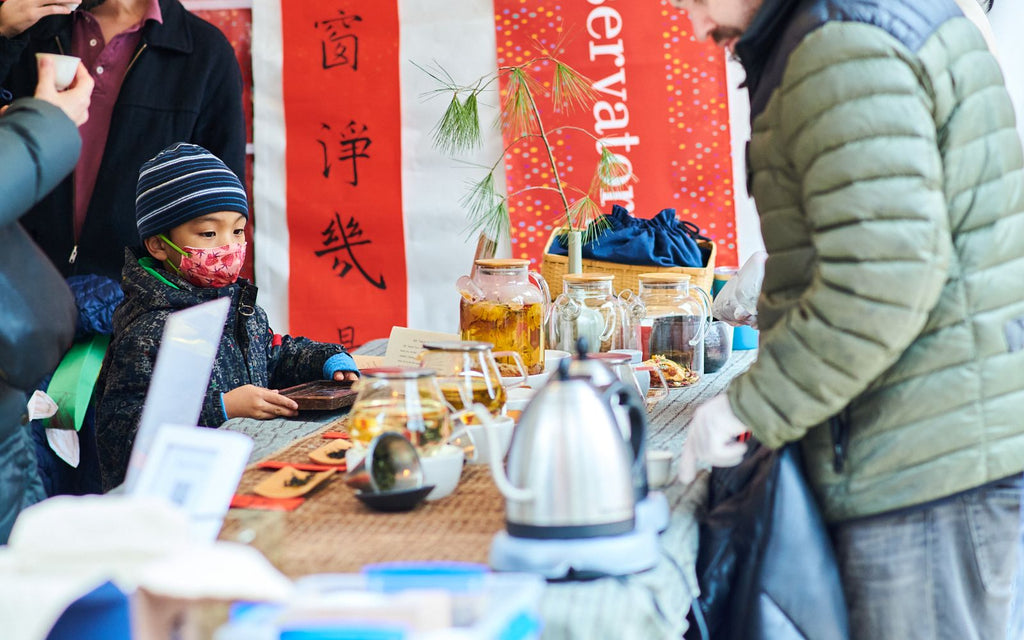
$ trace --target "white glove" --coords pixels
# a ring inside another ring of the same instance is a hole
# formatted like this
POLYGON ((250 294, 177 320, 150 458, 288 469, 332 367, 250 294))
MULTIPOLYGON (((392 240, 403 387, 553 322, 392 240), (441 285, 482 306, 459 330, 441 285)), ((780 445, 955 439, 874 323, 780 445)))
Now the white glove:
POLYGON ((721 394, 704 403, 695 410, 689 429, 689 434, 683 445, 678 474, 681 481, 685 484, 692 483, 700 469, 709 469, 713 466, 728 467, 738 465, 749 447, 742 439, 749 430, 734 414, 726 395, 721 394))

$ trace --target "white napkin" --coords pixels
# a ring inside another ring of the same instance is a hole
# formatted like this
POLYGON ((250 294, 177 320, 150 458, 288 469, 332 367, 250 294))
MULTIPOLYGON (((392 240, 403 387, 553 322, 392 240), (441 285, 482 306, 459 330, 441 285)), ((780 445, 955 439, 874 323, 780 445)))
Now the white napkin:
POLYGON ((34 391, 27 404, 27 411, 29 420, 33 420, 49 418, 56 414, 58 407, 57 403, 49 396, 44 392, 40 390, 34 391))
POLYGON ((80 462, 80 442, 78 432, 72 429, 60 429, 48 428, 45 430, 47 441, 50 447, 61 459, 74 468, 77 468, 80 462))

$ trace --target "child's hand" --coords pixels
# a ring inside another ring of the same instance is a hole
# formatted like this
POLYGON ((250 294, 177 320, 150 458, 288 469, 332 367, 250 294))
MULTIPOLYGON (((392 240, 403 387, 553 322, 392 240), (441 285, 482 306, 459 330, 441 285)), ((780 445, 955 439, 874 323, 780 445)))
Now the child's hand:
POLYGON ((356 372, 348 371, 349 372, 341 371, 336 371, 333 376, 334 381, 354 381, 358 379, 358 375, 356 372))
POLYGON ((277 391, 251 385, 244 385, 228 392, 223 395, 224 406, 228 418, 241 417, 247 417, 259 419, 266 419, 284 416, 297 416, 298 404, 293 400, 282 395, 277 391))

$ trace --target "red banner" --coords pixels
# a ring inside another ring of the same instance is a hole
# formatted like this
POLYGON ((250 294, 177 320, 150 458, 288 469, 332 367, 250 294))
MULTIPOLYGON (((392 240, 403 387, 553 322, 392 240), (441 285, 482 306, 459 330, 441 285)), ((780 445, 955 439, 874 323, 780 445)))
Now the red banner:
MULTIPOLYGON (((590 132, 633 168, 636 183, 603 184, 592 194, 605 214, 617 203, 638 217, 650 218, 665 208, 675 208, 679 219, 692 221, 718 243, 718 264, 737 264, 732 164, 724 52, 712 44, 692 42, 689 21, 679 11, 665 4, 595 0, 564 0, 557 6, 541 0, 494 0, 499 67, 518 65, 544 52, 553 55, 590 79, 598 97, 593 109, 578 110, 566 115, 554 113, 549 99, 540 99, 544 130, 568 124, 590 132)), ((539 260, 553 225, 561 225, 565 218, 558 195, 532 189, 510 200, 514 256, 539 260)), ((560 180, 577 189, 588 190, 600 154, 594 139, 580 132, 567 132, 553 137, 560 180)), ((508 194, 518 194, 525 188, 553 184, 545 150, 536 142, 518 143, 505 154, 508 194)), ((529 70, 549 89, 553 66, 539 63, 529 70)), ((579 196, 570 189, 570 201, 579 196)))
POLYGON ((289 327, 291 333, 353 346, 388 334, 392 326, 406 323, 406 271, 402 213, 398 17, 396 2, 362 2, 355 0, 309 2, 280 0, 284 56, 283 91, 286 136, 287 208, 290 266, 289 293, 289 327))

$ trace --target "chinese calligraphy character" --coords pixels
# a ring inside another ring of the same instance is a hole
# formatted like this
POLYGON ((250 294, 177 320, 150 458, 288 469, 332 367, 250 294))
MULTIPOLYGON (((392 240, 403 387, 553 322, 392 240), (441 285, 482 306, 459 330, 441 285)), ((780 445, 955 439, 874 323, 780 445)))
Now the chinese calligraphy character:
MULTIPOLYGON (((358 159, 370 157, 366 152, 373 140, 364 134, 368 131, 367 125, 361 125, 354 120, 350 120, 344 132, 340 134, 337 142, 340 148, 337 157, 333 159, 330 149, 331 144, 328 140, 316 139, 322 150, 323 167, 322 174, 325 178, 329 177, 332 166, 331 160, 336 159, 342 161, 351 161, 352 177, 349 183, 354 186, 358 186, 358 159)), ((322 122, 321 129, 327 131, 331 131, 330 125, 322 122)))
POLYGON ((361 16, 348 14, 343 10, 338 10, 338 17, 314 22, 315 27, 324 31, 325 35, 321 41, 322 55, 322 65, 324 69, 340 66, 349 66, 354 70, 358 70, 358 36, 341 31, 350 31, 353 27, 353 23, 362 21, 361 16))
POLYGON ((355 340, 356 336, 355 327, 351 325, 338 329, 338 342, 343 346, 349 347, 355 344, 355 340))
POLYGON ((323 249, 314 252, 315 257, 322 257, 329 254, 333 254, 332 270, 338 272, 338 277, 344 278, 354 266, 370 284, 379 289, 387 289, 383 273, 376 281, 371 277, 359 262, 353 250, 355 247, 372 243, 371 239, 353 240, 362 237, 363 232, 355 218, 350 215, 347 223, 343 223, 340 213, 335 212, 333 218, 327 227, 321 232, 323 249), (343 252, 343 256, 336 255, 343 252))

